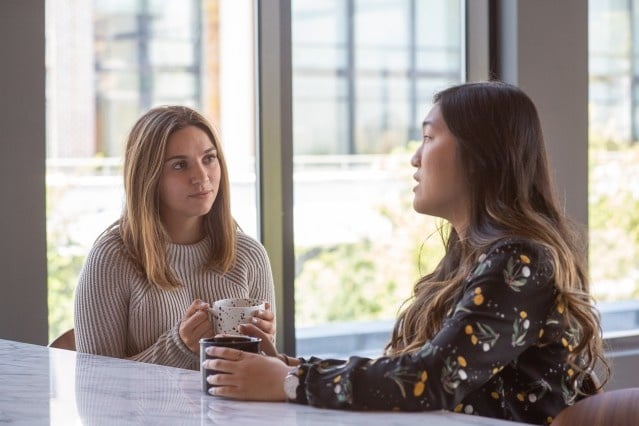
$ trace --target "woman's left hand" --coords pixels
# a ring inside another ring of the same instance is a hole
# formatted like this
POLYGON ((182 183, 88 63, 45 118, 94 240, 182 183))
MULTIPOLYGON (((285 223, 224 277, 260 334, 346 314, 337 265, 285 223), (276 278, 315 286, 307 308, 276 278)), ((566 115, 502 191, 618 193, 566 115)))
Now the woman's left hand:
POLYGON ((212 346, 206 349, 206 353, 217 358, 204 361, 203 366, 207 369, 216 370, 227 374, 214 374, 207 377, 207 383, 218 386, 210 388, 209 392, 211 395, 243 400, 268 401, 285 401, 286 397, 283 387, 284 379, 291 368, 282 363, 279 359, 229 348, 212 346))

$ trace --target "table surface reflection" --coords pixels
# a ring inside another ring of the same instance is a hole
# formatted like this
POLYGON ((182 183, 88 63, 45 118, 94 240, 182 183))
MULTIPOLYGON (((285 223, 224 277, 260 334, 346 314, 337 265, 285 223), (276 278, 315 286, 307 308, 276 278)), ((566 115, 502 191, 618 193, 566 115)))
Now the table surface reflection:
POLYGON ((204 395, 200 390, 200 376, 198 372, 131 361, 79 353, 0 339, 0 424, 33 425, 45 424, 62 425, 80 424, 101 425, 151 424, 158 425, 210 425, 276 424, 280 426, 296 425, 315 426, 330 424, 334 426, 363 425, 412 425, 417 424, 440 425, 512 425, 516 423, 441 411, 433 412, 407 413, 337 411, 287 403, 238 402, 204 395))

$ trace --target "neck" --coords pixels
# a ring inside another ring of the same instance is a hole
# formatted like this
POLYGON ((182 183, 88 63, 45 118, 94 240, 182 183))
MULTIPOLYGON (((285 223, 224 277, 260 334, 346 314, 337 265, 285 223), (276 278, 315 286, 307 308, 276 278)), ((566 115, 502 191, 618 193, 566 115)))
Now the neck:
POLYGON ((166 230, 172 242, 176 244, 192 244, 200 241, 203 237, 203 223, 202 218, 195 218, 192 220, 183 221, 179 223, 172 223, 169 221, 165 221, 164 224, 166 230))

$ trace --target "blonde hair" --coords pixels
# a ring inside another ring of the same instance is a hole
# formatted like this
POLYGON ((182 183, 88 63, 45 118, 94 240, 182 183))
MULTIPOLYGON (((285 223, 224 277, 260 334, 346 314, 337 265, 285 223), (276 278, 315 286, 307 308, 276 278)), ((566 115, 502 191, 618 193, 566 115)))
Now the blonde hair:
POLYGON ((160 218, 160 202, 158 186, 161 175, 168 138, 175 132, 189 126, 195 126, 206 133, 217 151, 221 174, 218 192, 212 208, 204 217, 204 232, 209 237, 211 257, 205 268, 226 272, 234 265, 236 256, 236 234, 237 226, 231 215, 230 204, 230 188, 227 168, 219 139, 215 130, 209 122, 198 112, 185 106, 162 106, 150 110, 141 116, 130 131, 126 145, 124 165, 124 185, 126 200, 122 217, 106 231, 117 230, 122 238, 126 251, 140 271, 157 287, 168 290, 182 285, 170 270, 167 260, 166 247, 170 240, 160 218))
POLYGON ((435 96, 434 100, 439 106, 445 122, 456 139, 458 155, 464 170, 470 170, 465 180, 471 196, 469 224, 463 239, 451 228, 447 237, 445 255, 433 272, 418 280, 409 303, 399 316, 386 349, 390 355, 416 351, 439 332, 445 317, 461 296, 464 281, 482 252, 499 240, 510 237, 525 238, 544 246, 550 254, 558 296, 557 304, 564 308, 565 327, 575 330, 573 349, 565 360, 577 373, 571 378, 578 392, 592 393, 593 389, 581 385, 589 379, 596 365, 602 363, 605 375, 602 385, 608 379, 609 369, 603 355, 600 322, 591 297, 585 261, 586 253, 582 239, 559 209, 550 176, 541 127, 536 109, 529 97, 516 87, 498 82, 464 84, 446 89, 435 96))

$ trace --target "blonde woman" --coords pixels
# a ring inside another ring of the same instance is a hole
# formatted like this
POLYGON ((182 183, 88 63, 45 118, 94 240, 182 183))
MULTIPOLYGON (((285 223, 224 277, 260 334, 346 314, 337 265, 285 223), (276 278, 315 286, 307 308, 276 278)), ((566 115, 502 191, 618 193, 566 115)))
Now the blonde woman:
MULTIPOLYGON (((207 368, 229 373, 208 376, 212 394, 238 399, 285 400, 324 407, 363 410, 446 410, 539 424, 550 423, 555 415, 576 400, 595 391, 590 374, 599 360, 607 375, 607 366, 603 359, 599 321, 591 301, 583 251, 553 193, 540 122, 533 102, 517 87, 497 82, 462 84, 436 94, 433 107, 422 123, 423 140, 410 162, 416 170, 413 207, 419 213, 440 217, 450 223, 445 254, 436 269, 418 281, 409 304, 399 315, 384 357, 373 359, 352 357, 347 361, 260 356, 222 348, 211 348, 208 354, 223 358, 206 361, 207 368)), ((266 352, 276 356, 273 347, 266 352)))
POLYGON ((231 215, 228 173, 220 142, 211 124, 198 112, 184 106, 165 106, 152 109, 137 120, 128 137, 124 163, 124 185, 126 201, 121 218, 100 236, 91 250, 81 273, 75 299, 75 330, 77 351, 191 369, 199 369, 199 339, 214 335, 207 310, 215 300, 230 298, 253 298, 266 301, 270 309, 260 312, 241 330, 247 334, 257 334, 271 342, 275 332, 273 311, 274 289, 269 260, 262 245, 239 230, 231 215))

